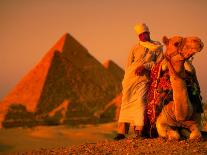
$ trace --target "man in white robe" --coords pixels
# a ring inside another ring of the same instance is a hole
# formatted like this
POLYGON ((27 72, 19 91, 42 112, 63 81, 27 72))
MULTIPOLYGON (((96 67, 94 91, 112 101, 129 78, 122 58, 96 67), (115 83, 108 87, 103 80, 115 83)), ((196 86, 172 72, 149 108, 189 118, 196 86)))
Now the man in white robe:
POLYGON ((162 46, 159 42, 150 40, 150 34, 149 29, 146 24, 142 23, 144 24, 139 24, 135 26, 135 30, 139 38, 139 42, 133 47, 130 53, 128 58, 128 62, 125 69, 125 74, 122 83, 123 90, 122 91, 122 101, 120 113, 118 123, 118 135, 113 139, 118 140, 125 138, 125 134, 128 134, 129 127, 130 123, 134 125, 134 130, 137 137, 141 136, 142 129, 144 125, 144 114, 146 102, 146 95, 148 87, 149 77, 150 70, 155 63, 163 59, 163 53, 162 46))

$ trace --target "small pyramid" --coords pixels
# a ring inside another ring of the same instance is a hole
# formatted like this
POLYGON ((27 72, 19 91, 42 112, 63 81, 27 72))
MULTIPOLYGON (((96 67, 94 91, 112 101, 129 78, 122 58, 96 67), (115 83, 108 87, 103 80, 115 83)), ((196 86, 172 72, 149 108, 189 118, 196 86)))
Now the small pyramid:
POLYGON ((114 62, 112 60, 108 60, 104 62, 103 65, 109 72, 113 74, 113 75, 116 79, 118 81, 122 81, 123 79, 124 74, 124 70, 120 67, 114 62))
POLYGON ((20 109, 24 111, 27 114, 34 115, 35 119, 41 118, 41 122, 53 111, 59 107, 65 102, 69 103, 64 113, 65 121, 68 122, 85 122, 92 120, 93 113, 98 109, 102 108, 121 91, 121 78, 116 78, 120 75, 123 76, 115 63, 110 63, 108 70, 90 54, 87 49, 83 46, 74 38, 70 34, 66 33, 56 43, 45 55, 35 67, 27 74, 22 79, 0 103, 0 123, 4 122, 8 123, 15 122, 15 116, 12 121, 9 115, 15 115, 8 112, 15 111, 11 109, 13 105, 20 105, 20 109), (116 75, 110 71, 116 70, 116 75), (10 118, 10 120, 6 119, 10 118))

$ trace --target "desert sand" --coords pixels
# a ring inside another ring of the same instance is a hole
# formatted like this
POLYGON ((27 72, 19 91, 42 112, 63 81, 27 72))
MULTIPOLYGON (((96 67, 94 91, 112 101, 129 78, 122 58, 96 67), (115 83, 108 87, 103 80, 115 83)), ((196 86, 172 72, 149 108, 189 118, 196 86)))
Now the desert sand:
POLYGON ((159 138, 147 139, 135 139, 131 127, 130 133, 127 139, 119 141, 114 141, 113 138, 116 133, 116 128, 117 122, 102 124, 92 125, 82 125, 74 127, 66 126, 39 126, 32 128, 22 128, 0 129, 0 154, 5 155, 9 154, 16 155, 48 155, 53 154, 57 155, 80 154, 142 154, 185 154, 189 154, 202 155, 207 154, 207 140, 205 137, 203 140, 199 141, 179 140, 181 141, 168 141, 164 139, 159 138))
POLYGON ((39 126, 32 128, 20 128, 0 129, 0 154, 4 154, 18 152, 22 152, 34 150, 38 150, 42 148, 47 149, 62 147, 70 146, 87 143, 94 143, 98 141, 111 140, 115 134, 116 127, 116 123, 106 123, 108 124, 96 125, 80 125, 75 127, 67 126, 61 125, 63 126, 39 126))

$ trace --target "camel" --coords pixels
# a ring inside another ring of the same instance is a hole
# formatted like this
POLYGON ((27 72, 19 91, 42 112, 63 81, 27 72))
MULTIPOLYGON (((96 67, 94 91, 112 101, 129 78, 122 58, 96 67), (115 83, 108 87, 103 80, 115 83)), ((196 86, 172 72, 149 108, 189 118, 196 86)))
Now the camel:
POLYGON ((171 85, 173 90, 173 101, 171 101, 163 107, 163 108, 156 121, 156 125, 157 131, 159 136, 171 140, 180 140, 180 135, 177 129, 179 127, 189 129, 190 133, 189 139, 198 139, 203 138, 199 129, 199 125, 200 121, 197 113, 193 111, 193 107, 189 99, 185 81, 184 78, 185 71, 184 66, 184 62, 198 52, 202 51, 203 45, 201 40, 197 37, 188 37, 186 38, 178 36, 175 36, 171 38, 163 37, 163 42, 166 46, 165 57, 166 62, 167 60, 167 66, 169 70, 170 78, 171 85))

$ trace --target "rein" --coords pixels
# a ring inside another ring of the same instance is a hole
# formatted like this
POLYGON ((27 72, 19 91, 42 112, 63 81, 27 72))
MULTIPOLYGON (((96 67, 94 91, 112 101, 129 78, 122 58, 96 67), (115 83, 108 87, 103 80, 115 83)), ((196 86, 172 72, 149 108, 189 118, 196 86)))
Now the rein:
POLYGON ((183 38, 177 50, 174 52, 170 54, 165 54, 165 59, 169 62, 170 66, 172 69, 175 75, 181 78, 181 79, 185 79, 185 77, 184 77, 177 72, 176 71, 174 67, 173 68, 172 58, 175 56, 179 55, 184 59, 182 60, 183 62, 187 60, 186 59, 181 52, 182 51, 185 44, 186 39, 184 38, 183 38))

